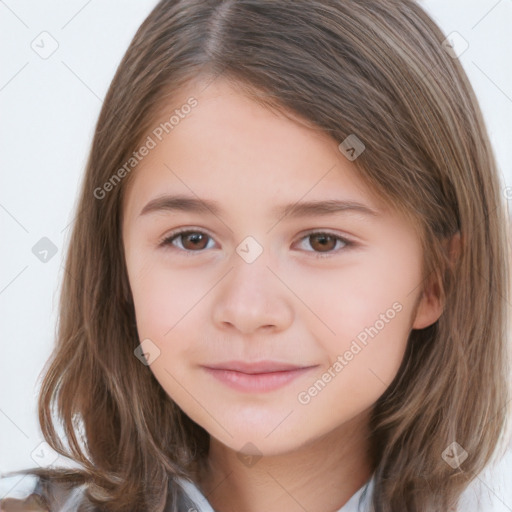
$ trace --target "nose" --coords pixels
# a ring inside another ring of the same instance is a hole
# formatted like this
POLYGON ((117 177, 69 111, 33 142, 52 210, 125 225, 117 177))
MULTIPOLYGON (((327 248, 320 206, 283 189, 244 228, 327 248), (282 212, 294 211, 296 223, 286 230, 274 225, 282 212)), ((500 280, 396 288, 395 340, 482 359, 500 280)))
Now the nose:
POLYGON ((277 332, 285 330, 290 326, 293 320, 293 311, 290 291, 280 278, 279 271, 269 267, 264 251, 254 262, 248 263, 235 254, 233 258, 234 264, 233 268, 216 286, 213 310, 213 321, 220 330, 235 329, 246 335, 254 334, 258 332, 269 331, 277 332))

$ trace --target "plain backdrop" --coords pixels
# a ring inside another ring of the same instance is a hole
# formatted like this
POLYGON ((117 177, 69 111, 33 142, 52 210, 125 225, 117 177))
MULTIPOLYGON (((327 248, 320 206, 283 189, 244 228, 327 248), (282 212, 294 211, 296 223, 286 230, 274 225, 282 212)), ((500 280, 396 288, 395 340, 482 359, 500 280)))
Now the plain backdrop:
MULTIPOLYGON (((44 1, 7 0, 0 2, 0 113, 0 157, 1 161, 0 218, 2 233, 0 276, 0 292, 2 356, 0 362, 0 472, 35 466, 37 460, 50 465, 56 456, 44 445, 37 421, 36 402, 40 373, 54 343, 59 288, 63 275, 63 257, 71 230, 78 191, 102 101, 117 67, 136 30, 156 4, 156 0, 92 0, 44 1), (42 247, 49 251, 43 258, 38 252, 42 247)), ((512 51, 512 0, 479 0, 467 1, 425 0, 420 2, 447 35, 456 32, 469 46, 459 57, 474 87, 483 110, 502 176, 503 189, 512 185, 512 69, 509 62, 512 51)))

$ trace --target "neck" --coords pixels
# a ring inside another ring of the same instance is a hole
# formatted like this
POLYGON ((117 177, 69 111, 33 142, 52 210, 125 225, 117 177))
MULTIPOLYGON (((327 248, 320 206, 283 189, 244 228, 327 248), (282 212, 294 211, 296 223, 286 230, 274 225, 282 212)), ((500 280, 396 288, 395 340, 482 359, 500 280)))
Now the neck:
POLYGON ((201 472, 199 487, 216 512, 280 512, 284 509, 288 512, 336 512, 368 481, 372 473, 368 455, 369 440, 367 428, 368 420, 368 410, 362 415, 339 427, 320 438, 314 440, 291 452, 254 459, 252 464, 238 453, 211 437, 207 462, 201 472))

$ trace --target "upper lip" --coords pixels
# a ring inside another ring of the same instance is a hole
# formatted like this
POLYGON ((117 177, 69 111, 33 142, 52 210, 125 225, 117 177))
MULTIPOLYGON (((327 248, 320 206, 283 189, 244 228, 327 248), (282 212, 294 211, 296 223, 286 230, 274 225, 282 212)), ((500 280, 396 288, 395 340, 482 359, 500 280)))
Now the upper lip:
POLYGON ((313 366, 311 365, 297 365, 275 361, 266 360, 251 363, 243 361, 229 361, 216 364, 211 364, 205 365, 207 368, 236 371, 248 374, 267 373, 272 372, 295 370, 313 366))

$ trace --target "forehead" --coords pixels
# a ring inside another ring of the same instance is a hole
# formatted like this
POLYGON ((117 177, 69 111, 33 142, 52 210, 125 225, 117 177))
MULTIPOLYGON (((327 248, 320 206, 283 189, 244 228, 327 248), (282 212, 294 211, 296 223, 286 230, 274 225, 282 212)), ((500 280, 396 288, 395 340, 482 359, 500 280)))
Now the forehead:
POLYGON ((202 83, 193 84, 174 97, 173 102, 162 109, 149 134, 155 145, 135 168, 126 197, 127 209, 133 214, 138 213, 148 201, 162 195, 171 193, 212 199, 225 205, 238 204, 256 212, 263 205, 273 206, 302 200, 333 199, 359 201, 377 207, 384 205, 366 187, 358 174, 358 168, 339 151, 337 142, 321 131, 261 105, 243 94, 226 81, 218 79, 208 84, 202 83), (176 115, 172 127, 167 121, 191 98, 195 99, 195 107, 181 110, 181 116, 176 115))

